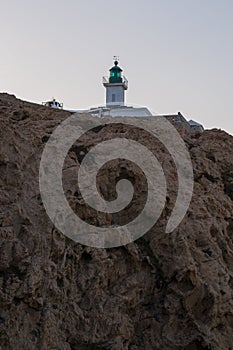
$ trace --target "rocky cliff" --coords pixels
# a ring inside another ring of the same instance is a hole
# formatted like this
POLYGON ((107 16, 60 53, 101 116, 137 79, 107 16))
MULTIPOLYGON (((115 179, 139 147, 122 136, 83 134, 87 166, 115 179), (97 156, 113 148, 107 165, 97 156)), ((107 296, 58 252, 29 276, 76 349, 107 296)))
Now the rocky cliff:
MULTIPOLYGON (((177 177, 175 167, 169 155, 159 142, 153 141, 138 130, 126 131, 123 125, 107 126, 93 131, 91 142, 84 138, 73 145, 68 154, 64 166, 64 187, 67 198, 74 211, 87 221, 96 225, 112 225, 125 223, 140 211, 144 203, 143 176, 137 168, 123 160, 116 162, 110 167, 102 169, 98 179, 103 196, 114 199, 116 179, 127 177, 134 184, 135 194, 131 206, 118 215, 98 214, 83 202, 77 184, 77 170, 83 157, 93 145, 114 135, 123 135, 127 132, 133 138, 149 147, 163 165, 168 184, 167 203, 157 224, 143 237, 132 243, 118 248, 100 249, 83 246, 67 238, 55 228, 47 216, 40 196, 38 175, 41 155, 49 136, 58 124, 71 114, 67 112, 52 109, 18 100, 13 96, 0 93, 0 350, 155 350, 233 350, 233 344, 233 194, 233 137, 220 130, 208 130, 202 133, 189 132, 178 125, 178 129, 185 141, 192 159, 195 183, 192 201, 185 218, 174 232, 165 235, 165 227, 176 198, 177 177)), ((80 115, 80 120, 90 116, 80 115)))

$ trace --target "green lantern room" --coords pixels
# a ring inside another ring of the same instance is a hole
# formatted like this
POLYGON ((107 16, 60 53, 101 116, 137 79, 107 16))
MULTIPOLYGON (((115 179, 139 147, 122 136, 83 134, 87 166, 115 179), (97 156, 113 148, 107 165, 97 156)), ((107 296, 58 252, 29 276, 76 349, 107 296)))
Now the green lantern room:
POLYGON ((118 61, 115 61, 114 63, 115 65, 109 70, 110 72, 109 83, 122 83, 122 78, 121 76, 122 70, 118 65, 118 61))

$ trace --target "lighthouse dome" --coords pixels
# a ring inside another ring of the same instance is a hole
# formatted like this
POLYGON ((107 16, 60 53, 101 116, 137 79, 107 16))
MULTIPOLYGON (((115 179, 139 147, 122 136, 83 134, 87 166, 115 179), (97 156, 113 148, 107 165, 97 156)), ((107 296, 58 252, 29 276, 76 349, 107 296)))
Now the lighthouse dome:
POLYGON ((109 83, 122 83, 122 79, 121 74, 122 70, 118 65, 118 61, 116 61, 115 60, 114 65, 109 71, 110 71, 109 83))

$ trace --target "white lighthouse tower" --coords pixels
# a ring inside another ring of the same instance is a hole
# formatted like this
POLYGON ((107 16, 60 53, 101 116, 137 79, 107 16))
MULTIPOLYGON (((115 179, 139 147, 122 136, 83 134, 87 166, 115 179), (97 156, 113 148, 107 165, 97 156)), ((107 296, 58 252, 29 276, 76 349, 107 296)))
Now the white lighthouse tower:
POLYGON ((115 55, 114 58, 114 66, 110 69, 110 73, 109 77, 103 77, 103 84, 106 89, 106 107, 120 107, 125 105, 125 92, 128 88, 128 80, 123 76, 122 75, 122 70, 118 65, 118 60, 115 55))

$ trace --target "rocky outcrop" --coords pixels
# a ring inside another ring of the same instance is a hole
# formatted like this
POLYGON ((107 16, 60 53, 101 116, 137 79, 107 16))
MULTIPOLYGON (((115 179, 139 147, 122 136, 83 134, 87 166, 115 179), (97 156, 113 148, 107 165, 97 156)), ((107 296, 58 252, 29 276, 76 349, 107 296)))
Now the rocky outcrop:
MULTIPOLYGON (((186 217, 173 233, 165 234, 165 227, 176 198, 177 177, 175 167, 164 147, 138 130, 127 131, 129 135, 146 145, 158 158, 163 165, 168 184, 167 204, 158 222, 146 235, 134 242, 123 247, 108 249, 99 249, 83 246, 69 239, 57 230, 50 221, 43 206, 39 190, 38 173, 41 155, 45 144, 55 127, 71 114, 61 110, 55 110, 18 100, 13 96, 1 93, 0 98, 0 339, 0 350, 142 350, 208 350, 233 350, 233 304, 232 296, 233 288, 233 160, 232 156, 233 138, 222 130, 207 130, 202 133, 195 132, 189 133, 182 127, 178 130, 182 135, 190 152, 194 170, 195 183, 192 201, 186 217)), ((124 126, 119 123, 118 127, 110 125, 93 131, 91 143, 84 138, 72 145, 64 166, 64 186, 70 205, 83 219, 97 225, 123 224, 140 211, 145 200, 140 171, 134 165, 121 160, 100 171, 98 179, 103 196, 107 198, 114 198, 116 180, 125 177, 132 180, 136 193, 130 207, 119 215, 98 215, 81 200, 76 178, 77 170, 81 161, 92 145, 102 140, 125 134, 124 126)), ((90 116, 80 115, 80 120, 90 116)))

